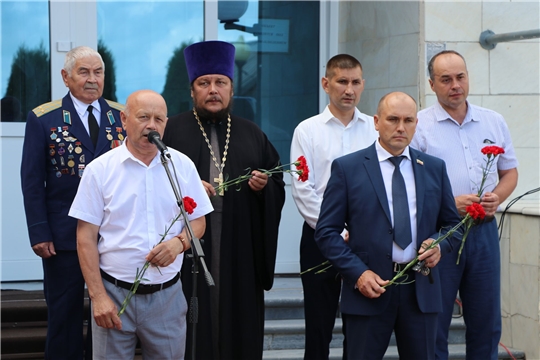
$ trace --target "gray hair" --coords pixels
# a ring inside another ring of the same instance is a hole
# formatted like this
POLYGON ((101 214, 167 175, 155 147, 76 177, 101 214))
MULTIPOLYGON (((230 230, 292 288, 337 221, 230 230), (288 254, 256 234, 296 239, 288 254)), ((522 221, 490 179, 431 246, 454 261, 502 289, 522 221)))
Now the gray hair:
POLYGON ((77 60, 90 57, 96 57, 100 59, 102 66, 104 72, 105 70, 105 65, 101 56, 98 52, 93 49, 89 47, 83 46, 78 47, 74 48, 67 53, 65 59, 64 65, 64 69, 70 76, 73 69, 77 60))

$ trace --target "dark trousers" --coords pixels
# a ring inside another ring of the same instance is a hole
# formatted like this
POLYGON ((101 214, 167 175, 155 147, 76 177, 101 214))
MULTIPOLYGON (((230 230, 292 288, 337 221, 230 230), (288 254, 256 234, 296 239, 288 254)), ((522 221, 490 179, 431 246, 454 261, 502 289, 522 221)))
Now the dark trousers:
POLYGON ((83 358, 83 349, 84 287, 84 282, 76 251, 57 251, 57 255, 42 260, 44 273, 44 291, 48 312, 48 324, 45 351, 45 359, 50 360, 75 360, 83 358))
MULTIPOLYGON (((341 286, 341 279, 335 269, 332 267, 323 273, 317 274, 314 271, 301 275, 304 295, 305 337, 305 347, 304 360, 327 360, 329 356, 329 345, 331 341, 336 315, 338 308, 341 286)), ((304 222, 300 247, 300 258, 301 272, 325 262, 326 261, 316 244, 314 238, 314 229, 304 222)))
POLYGON ((348 340, 347 353, 348 359, 376 360, 382 359, 388 347, 392 332, 394 331, 400 359, 426 360, 435 358, 435 336, 437 324, 437 313, 422 313, 418 307, 414 283, 404 285, 393 285, 391 291, 391 299, 389 305, 381 315, 368 316, 342 314, 346 322, 345 335, 348 340))
POLYGON ((466 327, 466 360, 493 360, 498 358, 498 345, 501 335, 500 272, 500 253, 496 221, 488 223, 474 226, 467 237, 464 248, 460 258, 460 264, 456 265, 459 246, 450 254, 444 255, 438 265, 442 291, 443 311, 439 316, 436 353, 438 359, 444 360, 448 359, 448 337, 454 305, 458 290, 462 301, 464 319, 466 327))

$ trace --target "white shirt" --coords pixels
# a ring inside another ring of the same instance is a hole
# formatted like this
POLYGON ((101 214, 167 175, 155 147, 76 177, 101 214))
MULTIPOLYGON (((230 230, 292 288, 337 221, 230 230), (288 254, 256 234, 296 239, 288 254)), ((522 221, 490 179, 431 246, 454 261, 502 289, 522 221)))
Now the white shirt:
POLYGON ((70 91, 70 96, 73 102, 75 109, 85 128, 89 135, 90 133, 88 119, 89 112, 87 110, 89 105, 93 105, 93 114, 97 121, 98 127, 100 126, 101 112, 101 108, 98 100, 96 100, 90 104, 84 103, 73 96, 70 91))
POLYGON ((490 192, 494 189, 498 181, 498 170, 509 170, 518 166, 517 160, 508 128, 502 116, 494 111, 473 105, 467 102, 468 106, 466 117, 461 125, 444 110, 438 102, 432 106, 419 112, 416 132, 410 146, 423 152, 440 158, 445 161, 454 196, 477 193, 481 182, 483 168, 486 164, 487 157, 480 152, 482 148, 489 145, 496 145, 504 148, 506 154, 498 155, 495 159, 496 163, 489 174, 486 183, 485 191, 490 192))
MULTIPOLYGON (((405 157, 400 164, 400 168, 406 187, 408 204, 409 206, 410 221, 412 240, 411 244, 405 249, 401 249, 394 241, 393 246, 392 257, 394 262, 401 263, 406 263, 415 258, 417 251, 416 242, 417 244, 417 215, 416 190, 414 172, 408 146, 406 147, 401 155, 405 157)), ((389 158, 395 157, 382 147, 378 140, 375 145, 386 192, 393 228, 394 226, 393 202, 392 189, 392 178, 395 167, 389 158)))
MULTIPOLYGON (((111 150, 93 161, 86 167, 76 196, 70 209, 69 216, 100 226, 98 248, 101 269, 117 279, 132 283, 135 278, 137 269, 141 269, 145 262, 145 257, 160 240, 165 231, 180 212, 173 191, 161 162, 159 152, 148 167, 129 152, 125 141, 121 146, 111 150)), ((214 210, 204 189, 194 164, 187 156, 173 149, 169 149, 175 166, 182 197, 192 197, 197 204, 192 215, 187 216, 191 220, 205 215, 214 210)), ((149 281, 142 281, 148 284, 160 284, 172 279, 180 270, 184 256, 178 256, 170 266, 158 268, 150 266, 144 276, 149 281)), ((180 233, 184 226, 183 220, 178 220, 164 237, 167 241, 180 233)), ((174 178, 174 170, 170 170, 174 178)))
POLYGON ((291 145, 291 162, 295 161, 301 155, 305 156, 310 172, 307 182, 292 181, 292 194, 298 210, 309 226, 315 229, 319 214, 324 192, 331 173, 331 163, 336 158, 367 147, 378 138, 378 134, 374 127, 373 117, 363 114, 356 107, 352 121, 346 126, 338 119, 334 117, 327 106, 322 113, 302 121, 295 129, 291 145))

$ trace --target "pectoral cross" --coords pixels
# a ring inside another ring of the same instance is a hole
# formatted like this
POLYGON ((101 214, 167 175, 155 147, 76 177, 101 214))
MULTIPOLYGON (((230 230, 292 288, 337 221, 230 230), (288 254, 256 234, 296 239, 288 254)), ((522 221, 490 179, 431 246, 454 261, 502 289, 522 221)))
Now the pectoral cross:
POLYGON ((224 191, 225 189, 220 186, 224 183, 223 182, 223 174, 221 173, 220 172, 219 177, 215 178, 214 177, 214 182, 217 183, 217 186, 220 187, 219 190, 218 195, 220 196, 224 196, 224 191))

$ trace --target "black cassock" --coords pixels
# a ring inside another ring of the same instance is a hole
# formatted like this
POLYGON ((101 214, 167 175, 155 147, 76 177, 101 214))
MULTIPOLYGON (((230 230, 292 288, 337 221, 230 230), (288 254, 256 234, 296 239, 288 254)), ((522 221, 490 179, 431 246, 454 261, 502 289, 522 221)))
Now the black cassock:
MULTIPOLYGON (((246 182, 242 183, 240 192, 234 186, 226 191, 223 200, 219 269, 213 269, 212 234, 211 215, 207 215, 203 249, 211 273, 219 278, 219 300, 213 302, 219 306, 219 322, 214 322, 219 328, 219 356, 213 350, 210 292, 202 274, 198 275, 199 321, 197 328, 197 359, 206 360, 218 359, 223 360, 262 359, 264 328, 264 290, 269 290, 273 284, 279 223, 285 198, 283 173, 272 174, 264 189, 258 193, 251 190, 246 182)), ((259 127, 251 121, 231 115, 231 132, 227 157, 223 173, 225 178, 233 179, 247 173, 247 169, 270 169, 280 164, 278 153, 259 127)), ((185 154, 195 163, 201 179, 215 186, 215 182, 210 177, 210 165, 214 166, 207 143, 192 112, 186 112, 169 118, 163 139, 166 145, 185 154)), ((185 257, 182 272, 182 282, 188 304, 192 294, 192 260, 185 257)), ((227 120, 215 125, 220 153, 215 155, 221 160, 226 140, 227 120)), ((185 359, 191 359, 191 325, 188 321, 188 333, 185 359)), ((207 137, 211 140, 211 125, 201 118, 207 137)))

